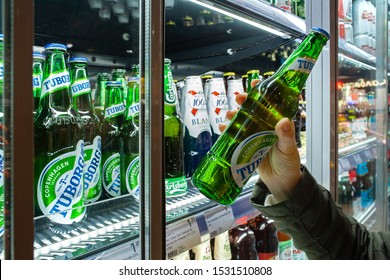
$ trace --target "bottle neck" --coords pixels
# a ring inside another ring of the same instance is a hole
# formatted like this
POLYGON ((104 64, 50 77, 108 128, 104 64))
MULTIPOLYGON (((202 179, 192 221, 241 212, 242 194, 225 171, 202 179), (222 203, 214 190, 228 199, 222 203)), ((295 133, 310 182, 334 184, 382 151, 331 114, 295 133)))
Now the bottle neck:
POLYGON ((305 85, 306 81, 314 66, 316 61, 320 54, 328 39, 323 35, 319 33, 313 32, 308 34, 302 42, 298 47, 288 58, 279 69, 272 77, 277 78, 288 86, 298 92, 301 92, 305 85))
POLYGON ((177 107, 176 109, 177 101, 177 94, 175 86, 173 79, 172 73, 170 69, 170 65, 165 65, 164 78, 164 115, 167 116, 176 116, 177 114, 177 107))
POLYGON ((131 122, 136 126, 138 127, 139 123, 139 114, 140 110, 139 95, 139 82, 137 81, 133 81, 128 84, 128 94, 126 102, 126 122, 131 122))
POLYGON ((43 110, 50 109, 63 112, 68 111, 71 107, 70 82, 70 78, 68 70, 66 64, 66 56, 64 52, 58 51, 53 51, 47 55, 45 63, 42 86, 40 102, 40 106, 43 110))
POLYGON ((84 65, 72 65, 70 72, 71 81, 72 81, 71 85, 71 89, 74 107, 80 112, 88 113, 90 114, 94 114, 94 111, 92 105, 91 92, 91 88, 86 69, 84 65))

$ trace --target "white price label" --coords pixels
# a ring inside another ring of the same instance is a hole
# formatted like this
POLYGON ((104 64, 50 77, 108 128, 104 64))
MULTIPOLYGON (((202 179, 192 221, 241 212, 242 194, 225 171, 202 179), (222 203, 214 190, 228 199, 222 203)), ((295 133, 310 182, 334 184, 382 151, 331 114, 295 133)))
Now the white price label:
POLYGON ((166 254, 167 260, 190 249, 201 243, 201 238, 199 228, 195 217, 191 217, 189 218, 168 226, 166 232, 166 254))
POLYGON ((137 238, 136 239, 130 242, 129 247, 129 257, 126 259, 133 260, 140 260, 140 240, 141 239, 137 238))
POLYGON ((367 160, 371 159, 372 157, 370 150, 366 150, 365 149, 364 154, 367 158, 367 160))
POLYGON ((359 153, 355 154, 354 153, 353 157, 356 163, 359 164, 363 162, 363 161, 359 153))
POLYGON ((349 162, 347 158, 342 158, 341 160, 340 158, 340 163, 344 170, 347 171, 351 169, 351 167, 349 162))
POLYGON ((213 238, 231 228, 231 227, 234 223, 234 217, 233 212, 231 207, 222 206, 218 206, 218 207, 212 209, 205 212, 204 215, 207 225, 210 236, 210 238, 213 238))

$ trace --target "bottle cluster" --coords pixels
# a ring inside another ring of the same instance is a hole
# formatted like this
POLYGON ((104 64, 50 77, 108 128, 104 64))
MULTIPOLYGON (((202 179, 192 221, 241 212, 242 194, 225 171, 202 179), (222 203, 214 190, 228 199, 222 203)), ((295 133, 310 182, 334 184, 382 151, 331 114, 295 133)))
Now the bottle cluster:
POLYGON ((124 69, 114 69, 111 74, 103 73, 98 75, 94 101, 91 95, 92 91, 87 68, 87 59, 82 57, 70 57, 64 44, 51 43, 44 46, 44 53, 33 53, 34 130, 35 140, 34 184, 35 216, 44 215, 48 218, 52 229, 56 231, 70 231, 87 217, 88 204, 101 200, 118 197, 129 192, 136 200, 139 196, 138 173, 139 169, 138 144, 139 85, 138 66, 133 67, 133 72, 130 79, 126 79, 124 69))

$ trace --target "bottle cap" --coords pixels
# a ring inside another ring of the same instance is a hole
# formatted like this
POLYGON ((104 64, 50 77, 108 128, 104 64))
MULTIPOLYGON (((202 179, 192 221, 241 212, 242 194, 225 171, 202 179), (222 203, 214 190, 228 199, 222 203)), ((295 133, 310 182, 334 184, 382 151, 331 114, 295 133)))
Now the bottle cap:
POLYGON ((45 51, 46 50, 50 49, 54 49, 67 50, 67 48, 64 44, 54 43, 50 43, 44 46, 45 51))
POLYGON ((70 59, 69 62, 72 63, 87 63, 87 59, 83 57, 74 57, 70 59))
POLYGON ((328 41, 330 38, 330 34, 326 31, 323 29, 319 27, 313 27, 312 30, 313 31, 320 33, 327 37, 328 41))
POLYGON ((43 54, 36 52, 34 52, 33 55, 33 59, 40 60, 44 60, 45 56, 43 54))
POLYGON ((171 59, 167 58, 165 58, 164 61, 165 64, 171 64, 171 59))

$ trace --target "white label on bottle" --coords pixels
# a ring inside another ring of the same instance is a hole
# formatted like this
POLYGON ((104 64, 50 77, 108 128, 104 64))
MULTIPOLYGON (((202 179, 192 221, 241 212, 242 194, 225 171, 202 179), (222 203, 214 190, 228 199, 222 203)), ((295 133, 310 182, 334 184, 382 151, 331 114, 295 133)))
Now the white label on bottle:
POLYGON ((288 69, 291 70, 302 72, 309 74, 310 74, 311 71, 315 64, 316 60, 311 58, 305 57, 299 57, 290 65, 288 69))
POLYGON ((209 92, 207 96, 207 103, 208 115, 211 126, 214 134, 220 135, 222 133, 219 129, 219 124, 228 124, 229 120, 225 117, 228 110, 228 102, 225 89, 224 84, 222 79, 216 80, 218 79, 212 79, 208 82, 210 83, 209 88, 209 92))
POLYGON ((189 250, 197 245, 201 243, 200 233, 198 225, 195 217, 191 217, 187 219, 179 221, 178 223, 171 224, 167 226, 166 233, 166 258, 169 259, 177 255, 189 250))
POLYGON ((234 217, 233 212, 231 207, 223 206, 221 205, 219 206, 209 210, 205 211, 204 215, 210 236, 210 240, 211 239, 220 234, 230 229, 234 223, 234 217))
POLYGON ((4 66, 2 62, 0 62, 0 80, 1 82, 4 78, 4 66))
POLYGON ((121 104, 117 104, 110 107, 105 110, 105 118, 111 118, 121 114, 125 111, 125 106, 122 102, 121 104))
POLYGON ((84 217, 85 213, 84 200, 85 202, 83 178, 84 158, 84 142, 81 140, 77 143, 76 150, 61 155, 48 163, 43 170, 39 177, 37 189, 37 195, 39 206, 43 214, 48 216, 53 221, 60 224, 71 224, 79 221, 84 217))
POLYGON ((36 90, 41 88, 41 75, 34 74, 32 80, 33 86, 33 90, 36 90))
POLYGON ((138 201, 139 201, 140 191, 139 185, 140 179, 140 172, 139 159, 139 155, 132 160, 127 168, 126 173, 126 187, 129 193, 138 201))
POLYGON ((99 199, 102 191, 102 179, 101 166, 102 162, 101 145, 101 136, 96 136, 93 141, 92 145, 85 146, 84 153, 84 158, 85 162, 84 169, 84 186, 87 202, 93 202, 99 199))
POLYGON ((60 73, 51 74, 43 81, 42 86, 41 98, 42 98, 51 93, 67 87, 70 87, 70 79, 68 71, 64 70, 66 71, 58 72, 60 73))
POLYGON ((103 164, 103 186, 106 192, 112 197, 117 197, 121 195, 121 189, 120 166, 120 154, 118 153, 113 153, 103 164))
POLYGON ((187 102, 185 103, 186 107, 185 111, 184 122, 185 126, 188 128, 190 136, 196 138, 204 131, 211 132, 210 124, 206 108, 206 104, 205 97, 202 91, 190 90, 186 92, 186 97, 187 102))
POLYGON ((83 94, 89 93, 91 90, 90 83, 88 79, 82 79, 75 81, 71 86, 72 96, 75 97, 79 96, 83 94))
POLYGON ((265 157, 272 146, 276 141, 277 137, 274 131, 266 131, 254 134, 242 141, 236 148, 231 159, 231 169, 232 175, 236 183, 239 187, 243 187, 248 180, 249 180, 251 176, 256 170, 258 166, 265 157))

